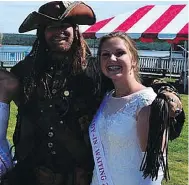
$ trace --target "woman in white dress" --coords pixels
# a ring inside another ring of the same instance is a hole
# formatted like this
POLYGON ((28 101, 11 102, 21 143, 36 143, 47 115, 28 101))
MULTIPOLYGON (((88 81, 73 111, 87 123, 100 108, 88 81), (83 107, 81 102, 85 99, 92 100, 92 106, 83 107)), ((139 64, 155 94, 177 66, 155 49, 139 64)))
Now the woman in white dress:
MULTIPOLYGON (((163 172, 166 168, 166 153, 167 139, 166 131, 161 138, 161 146, 162 150, 159 151, 161 159, 158 164, 162 165, 156 170, 156 174, 153 176, 153 168, 149 173, 148 171, 150 163, 145 163, 145 160, 149 160, 150 153, 147 146, 148 144, 149 128, 150 106, 157 96, 151 87, 146 87, 141 84, 138 72, 138 54, 133 41, 124 33, 112 33, 103 37, 100 42, 98 54, 102 73, 108 78, 112 80, 114 86, 114 90, 110 91, 105 97, 90 126, 89 130, 95 164, 92 181, 91 185, 101 185, 105 184, 110 185, 160 185, 162 180, 165 175, 163 172)), ((177 101, 177 108, 179 112, 182 108, 178 97, 175 101, 177 101)))
POLYGON ((10 150, 9 143, 6 137, 7 135, 7 131, 9 118, 10 110, 10 102, 13 98, 13 97, 17 90, 17 80, 8 72, 1 69, 0 70, 0 181, 1 183, 1 179, 5 173, 13 167, 12 157, 11 154, 10 150))

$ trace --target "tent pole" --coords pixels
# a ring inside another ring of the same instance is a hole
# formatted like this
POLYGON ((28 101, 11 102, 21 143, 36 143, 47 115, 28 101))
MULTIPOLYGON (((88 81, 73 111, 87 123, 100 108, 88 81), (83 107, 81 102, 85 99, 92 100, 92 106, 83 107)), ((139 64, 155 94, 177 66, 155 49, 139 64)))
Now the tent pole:
POLYGON ((187 59, 187 53, 189 53, 187 50, 187 43, 188 42, 184 41, 184 46, 183 47, 180 45, 177 46, 182 49, 183 53, 184 60, 183 65, 182 71, 183 70, 182 72, 184 73, 183 76, 184 74, 183 79, 183 88, 184 94, 186 92, 187 80, 187 75, 188 67, 187 62, 188 64, 187 59))
POLYGON ((0 68, 3 67, 3 32, 0 32, 0 68))
POLYGON ((172 62, 172 54, 173 44, 171 42, 170 51, 170 63, 169 67, 170 71, 170 78, 171 80, 172 70, 172 65, 173 67, 172 62))
POLYGON ((186 48, 187 48, 186 44, 187 44, 185 40, 184 42, 184 94, 186 92, 187 80, 187 52, 186 48))
POLYGON ((93 39, 93 58, 95 55, 95 40, 97 39, 93 39))

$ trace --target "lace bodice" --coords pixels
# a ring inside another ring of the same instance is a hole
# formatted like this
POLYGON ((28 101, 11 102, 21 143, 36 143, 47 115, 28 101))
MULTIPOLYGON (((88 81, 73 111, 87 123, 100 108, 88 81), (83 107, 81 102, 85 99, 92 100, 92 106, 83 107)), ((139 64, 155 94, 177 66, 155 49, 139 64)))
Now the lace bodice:
MULTIPOLYGON (((136 126, 136 117, 139 111, 144 107, 150 105, 156 96, 152 88, 146 88, 128 96, 117 98, 112 96, 113 92, 109 93, 106 103, 98 119, 99 129, 101 139, 104 151, 105 156, 110 174, 114 185, 146 185, 145 181, 149 181, 149 179, 144 180, 140 171, 140 166, 143 156, 139 143, 136 126)), ((92 185, 99 185, 97 177, 96 170, 94 169, 92 185)))

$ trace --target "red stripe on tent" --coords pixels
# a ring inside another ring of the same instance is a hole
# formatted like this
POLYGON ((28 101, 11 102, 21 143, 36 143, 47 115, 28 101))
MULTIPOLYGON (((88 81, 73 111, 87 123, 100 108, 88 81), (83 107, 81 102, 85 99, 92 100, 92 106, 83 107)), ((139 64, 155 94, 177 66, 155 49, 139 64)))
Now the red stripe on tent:
POLYGON ((176 37, 175 39, 171 40, 166 40, 167 42, 171 44, 172 43, 178 44, 179 43, 182 41, 185 41, 187 39, 184 37, 176 37))
POLYGON ((186 5, 173 5, 169 7, 155 22, 145 31, 144 30, 144 34, 155 33, 157 34, 163 30, 179 13, 186 5))
POLYGON ((152 38, 145 38, 141 37, 139 40, 142 42, 149 43, 156 41, 152 38))
POLYGON ((178 33, 178 35, 183 34, 188 34, 189 24, 188 22, 178 33))
POLYGON ((148 12, 155 6, 153 5, 147 5, 149 6, 145 6, 141 8, 140 8, 137 10, 129 17, 121 24, 114 30, 114 32, 118 31, 122 31, 125 32, 129 29, 137 22, 148 12))
POLYGON ((90 27, 85 31, 86 33, 93 32, 93 33, 98 31, 103 27, 115 17, 111 17, 111 18, 106 19, 98 22, 96 23, 90 27))

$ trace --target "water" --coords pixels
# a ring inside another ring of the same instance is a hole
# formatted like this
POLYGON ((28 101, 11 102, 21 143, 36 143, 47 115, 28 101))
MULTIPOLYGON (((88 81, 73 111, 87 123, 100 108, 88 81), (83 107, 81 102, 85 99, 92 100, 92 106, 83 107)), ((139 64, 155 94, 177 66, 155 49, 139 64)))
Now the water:
MULTIPOLYGON (((138 55, 141 56, 161 57, 170 57, 170 51, 162 51, 146 50, 138 50, 138 55)), ((183 58, 183 56, 182 52, 172 52, 172 58, 183 58)), ((92 48, 91 50, 93 54, 96 53, 97 53, 97 49, 92 48)))
POLYGON ((10 45, 2 45, 0 48, 0 52, 30 52, 32 47, 30 46, 24 46, 10 45))
MULTIPOLYGON (((32 47, 30 46, 25 46, 9 45, 3 45, 1 46, 0 47, 0 52, 22 52, 26 54, 26 55, 30 52, 32 47)), ((163 57, 168 57, 170 56, 170 52, 168 51, 159 51, 143 50, 138 50, 139 56, 146 56, 163 57)), ((173 58, 183 58, 182 52, 173 52, 172 55, 173 58)), ((91 51, 93 54, 97 52, 97 50, 92 48, 91 47, 91 51)))

